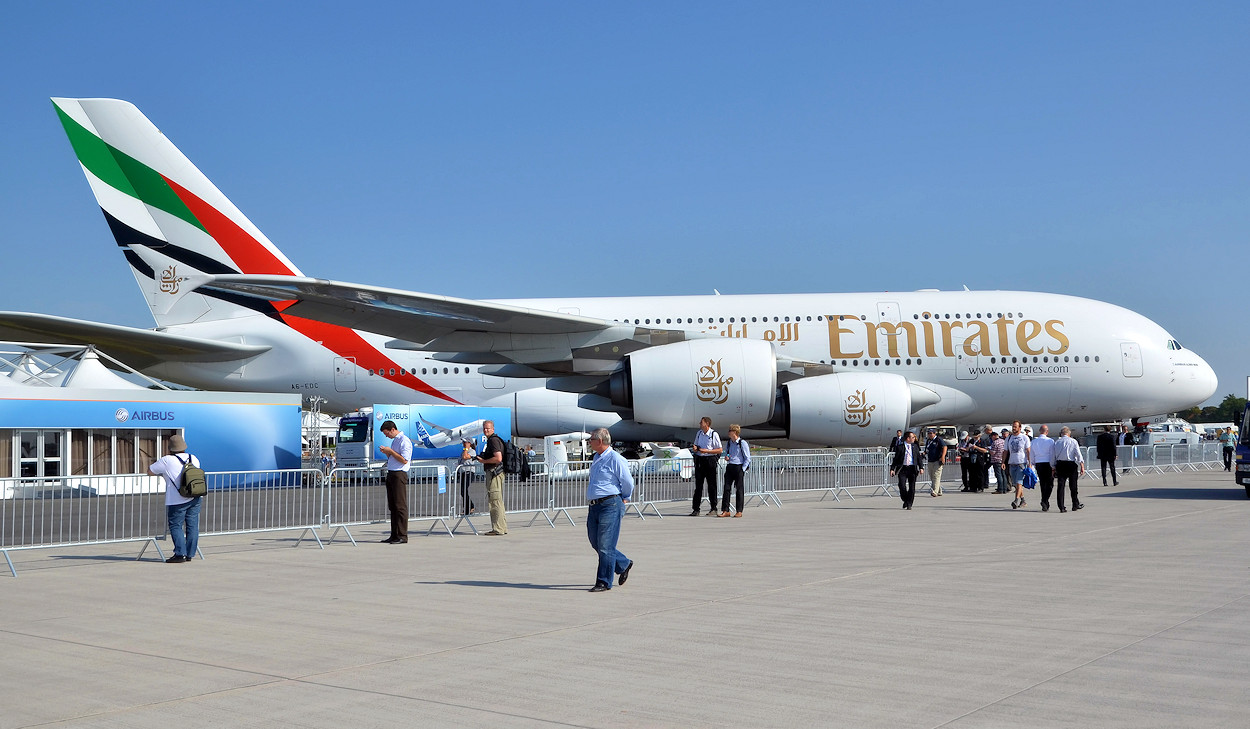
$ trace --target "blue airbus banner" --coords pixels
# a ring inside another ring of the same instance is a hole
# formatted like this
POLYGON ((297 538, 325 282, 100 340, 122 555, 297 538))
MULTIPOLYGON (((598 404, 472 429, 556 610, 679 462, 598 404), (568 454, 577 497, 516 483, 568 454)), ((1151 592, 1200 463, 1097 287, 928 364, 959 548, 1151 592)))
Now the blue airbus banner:
MULTIPOLYGON (((413 460, 458 459, 461 453, 463 440, 470 440, 479 452, 485 441, 482 427, 486 420, 494 421, 496 434, 505 440, 511 440, 511 412, 510 408, 437 405, 397 405, 375 404, 373 408, 374 443, 383 445, 389 442, 381 432, 381 425, 389 419, 414 442, 413 460)), ((380 457, 380 451, 374 457, 380 457)))
POLYGON ((190 451, 200 458, 206 470, 217 472, 224 471, 295 469, 300 467, 301 443, 300 400, 298 395, 262 395, 238 393, 111 390, 55 391, 6 393, 0 401, 0 428, 19 430, 60 430, 87 429, 98 431, 182 430, 190 451))

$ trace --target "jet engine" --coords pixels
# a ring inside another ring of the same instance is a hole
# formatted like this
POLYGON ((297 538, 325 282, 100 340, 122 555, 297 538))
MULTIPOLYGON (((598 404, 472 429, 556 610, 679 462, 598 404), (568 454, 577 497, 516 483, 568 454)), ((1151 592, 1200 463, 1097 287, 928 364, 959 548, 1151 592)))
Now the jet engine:
POLYGON ((879 373, 836 373, 794 380, 782 386, 771 424, 785 429, 789 439, 824 446, 879 446, 887 443, 897 429, 907 429, 912 408, 912 391, 907 379, 897 374, 879 373))
POLYGON ((716 423, 758 424, 766 422, 772 417, 777 385, 777 362, 771 344, 765 341, 744 339, 696 339, 638 350, 627 356, 623 368, 612 375, 610 381, 610 396, 613 406, 632 409, 632 417, 636 422, 681 427, 695 427, 701 417, 708 416, 716 423))

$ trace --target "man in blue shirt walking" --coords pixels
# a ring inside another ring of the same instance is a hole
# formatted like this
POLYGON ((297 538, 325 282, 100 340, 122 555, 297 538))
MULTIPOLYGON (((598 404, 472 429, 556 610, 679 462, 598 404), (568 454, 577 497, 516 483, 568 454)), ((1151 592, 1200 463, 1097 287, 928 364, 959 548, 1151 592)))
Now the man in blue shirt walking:
POLYGON ((611 448, 612 437, 606 428, 598 428, 592 435, 589 442, 595 455, 591 465, 586 497, 589 504, 587 527, 589 541, 598 554, 598 566, 595 584, 589 592, 603 592, 611 589, 614 575, 619 575, 617 584, 624 585, 634 563, 617 549, 621 518, 635 486, 624 457, 611 448))

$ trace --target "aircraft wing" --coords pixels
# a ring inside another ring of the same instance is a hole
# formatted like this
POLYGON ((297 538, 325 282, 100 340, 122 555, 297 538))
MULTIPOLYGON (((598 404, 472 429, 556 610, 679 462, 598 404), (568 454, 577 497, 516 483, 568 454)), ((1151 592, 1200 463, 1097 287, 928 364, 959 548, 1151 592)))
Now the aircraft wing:
POLYGON ((255 356, 269 350, 266 346, 235 344, 213 341, 150 330, 54 316, 22 312, 0 312, 0 341, 25 342, 49 344, 94 345, 96 349, 139 370, 166 361, 226 362, 255 356))
POLYGON ((650 346, 683 340, 691 335, 684 331, 643 328, 597 318, 532 309, 489 301, 465 299, 319 279, 285 276, 220 275, 198 284, 197 288, 270 302, 284 314, 394 337, 389 347, 439 352, 437 359, 469 364, 493 365, 508 376, 540 376, 611 373, 625 353, 650 346))

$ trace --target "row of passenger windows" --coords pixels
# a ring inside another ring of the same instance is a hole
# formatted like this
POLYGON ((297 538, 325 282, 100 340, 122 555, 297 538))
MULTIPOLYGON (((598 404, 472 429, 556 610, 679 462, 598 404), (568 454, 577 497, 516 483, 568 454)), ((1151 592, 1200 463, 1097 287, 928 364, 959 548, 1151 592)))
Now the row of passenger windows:
MULTIPOLYGON (((970 313, 964 313, 962 318, 967 319, 980 319, 992 317, 997 318, 1011 318, 1022 319, 1026 316, 1022 313, 994 313, 986 312, 984 318, 980 312, 974 315, 970 313)), ((944 314, 932 314, 927 311, 922 314, 913 314, 913 319, 951 319, 952 315, 948 313, 944 314)), ((961 314, 955 313, 953 319, 961 319, 961 314)))
MULTIPOLYGON (((389 376, 401 376, 411 375, 415 376, 417 373, 415 369, 398 368, 398 372, 395 368, 389 368, 389 376)), ((471 374, 470 367, 455 367, 451 368, 447 367, 443 367, 440 374, 461 374, 462 368, 464 374, 471 374)), ((439 368, 421 368, 420 374, 423 375, 431 374, 435 375, 439 374, 439 368)), ((388 370, 383 369, 379 369, 375 372, 378 376, 388 376, 388 370)), ((369 376, 375 376, 374 369, 368 369, 369 376)))
MULTIPOLYGON (((650 318, 642 319, 632 319, 633 324, 683 324, 706 323, 710 324, 717 323, 748 323, 747 317, 726 317, 673 318, 662 319, 657 316, 654 320, 650 318)), ((771 322, 781 322, 824 321, 825 317, 821 316, 791 317, 787 316, 783 317, 773 316, 771 322)), ((766 323, 770 322, 770 318, 766 317, 750 317, 749 323, 761 322, 766 323)), ((617 319, 616 323, 631 323, 630 319, 621 320, 617 319)))
MULTIPOLYGON (((1061 363, 1100 362, 1100 356, 1072 356, 1066 355, 1061 358, 1057 356, 1027 357, 989 357, 989 364, 1061 363)), ((862 365, 860 360, 840 360, 840 365, 844 367, 872 366, 891 365, 900 366, 904 364, 909 365, 920 365, 924 362, 922 358, 910 359, 884 359, 862 360, 862 365)), ((839 360, 828 360, 821 359, 820 364, 839 365, 839 360)))
MULTIPOLYGON (((615 320, 619 323, 648 324, 676 324, 751 323, 821 321, 827 319, 822 315, 812 316, 780 316, 746 317, 725 317, 655 318, 615 320)), ((925 312, 921 314, 913 314, 913 319, 981 319, 989 317, 998 318, 1025 318, 1024 313, 984 313, 974 313, 937 314, 925 312)), ((848 315, 839 315, 837 320, 845 320, 848 315)), ((860 315, 859 320, 867 320, 867 315, 860 315)))

